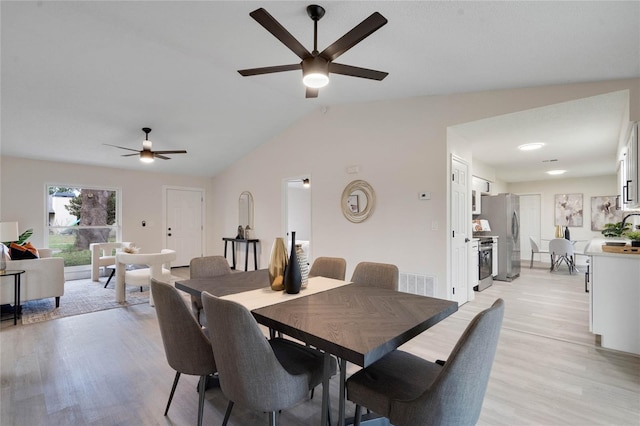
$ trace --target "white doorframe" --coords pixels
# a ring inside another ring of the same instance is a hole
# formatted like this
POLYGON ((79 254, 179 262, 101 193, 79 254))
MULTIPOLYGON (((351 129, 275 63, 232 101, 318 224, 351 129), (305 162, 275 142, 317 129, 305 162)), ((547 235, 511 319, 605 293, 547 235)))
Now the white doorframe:
MULTIPOLYGON (((291 237, 289 234, 289 226, 291 221, 289 217, 290 203, 290 182, 302 183, 302 179, 311 179, 311 175, 303 175, 284 179, 283 178, 282 195, 282 213, 283 211, 282 224, 283 236, 285 239, 285 246, 289 248, 291 237)), ((309 194, 309 205, 304 209, 308 211, 308 216, 306 220, 308 223, 308 229, 305 229, 303 234, 297 233, 296 238, 298 241, 303 240, 308 241, 310 245, 303 247, 310 263, 312 260, 312 232, 311 209, 311 192, 309 194)), ((311 187, 304 189, 308 191, 311 191, 311 187)))

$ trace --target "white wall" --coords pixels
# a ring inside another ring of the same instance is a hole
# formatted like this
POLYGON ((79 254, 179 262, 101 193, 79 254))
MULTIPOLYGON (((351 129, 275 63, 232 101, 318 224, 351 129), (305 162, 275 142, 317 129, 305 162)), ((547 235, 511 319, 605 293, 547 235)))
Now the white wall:
POLYGON ((630 120, 640 120, 640 79, 625 80, 405 99, 361 104, 329 106, 324 114, 320 110, 302 119, 237 162, 210 182, 206 179, 2 157, 0 161, 0 220, 19 220, 21 228, 34 227, 34 244, 41 245, 44 228, 44 188, 46 183, 64 183, 83 186, 121 186, 123 195, 123 238, 136 242, 146 251, 162 249, 164 234, 162 228, 162 185, 205 188, 207 205, 205 254, 222 254, 222 237, 235 236, 238 224, 238 197, 243 190, 251 191, 254 197, 255 233, 260 240, 259 267, 266 268, 274 237, 283 236, 282 180, 292 176, 312 176, 312 240, 314 256, 340 256, 347 260, 349 278, 357 263, 363 260, 396 263, 401 271, 435 276, 438 297, 448 297, 448 212, 449 158, 452 153, 464 155, 471 164, 470 154, 463 141, 448 142, 448 128, 466 122, 625 89, 630 91, 630 120), (340 209, 340 196, 345 186, 354 179, 364 179, 372 185, 377 195, 375 211, 369 220, 354 225, 344 218, 340 209), (417 194, 422 191, 431 191, 431 201, 420 201, 417 194), (345 168, 358 164, 360 173, 350 175, 345 168), (140 227, 141 219, 154 226, 140 227))
MULTIPOLYGON (((210 179, 148 172, 141 167, 142 171, 138 171, 16 158, 3 156, 0 160, 0 195, 1 203, 0 217, 1 221, 18 220, 21 231, 33 227, 34 233, 30 240, 36 247, 42 247, 45 241, 46 207, 46 184, 56 184, 83 187, 110 187, 122 189, 122 237, 124 241, 133 241, 145 252, 156 252, 164 248, 165 234, 163 227, 164 214, 162 189, 164 185, 208 189, 210 185, 210 179), (147 227, 141 227, 142 219, 146 221, 147 227)), ((216 245, 217 253, 222 254, 222 240, 216 245)), ((237 198, 235 204, 235 213, 237 222, 237 198)), ((211 228, 205 224, 205 229, 211 228)), ((212 201, 207 199, 208 205, 212 201)))
POLYGON ((640 120, 639 95, 640 79, 429 97, 349 105, 330 106, 324 114, 319 111, 304 118, 255 150, 213 179, 214 211, 214 240, 229 234, 237 226, 233 204, 242 190, 249 190, 254 194, 256 233, 262 244, 260 259, 261 267, 267 267, 270 248, 275 237, 282 236, 282 180, 288 176, 312 175, 312 249, 315 256, 338 256, 347 259, 347 278, 358 262, 365 260, 396 263, 401 271, 435 276, 437 281, 437 296, 448 297, 448 210, 449 158, 451 153, 468 156, 468 150, 462 141, 452 140, 450 148, 447 141, 448 127, 475 120, 625 89, 631 90, 631 119, 640 120), (369 182, 377 193, 376 208, 369 220, 359 224, 348 222, 340 212, 340 196, 345 186, 354 179, 363 179, 369 182), (431 201, 419 201, 417 194, 422 191, 431 191, 431 201), (346 167, 358 164, 360 173, 347 174, 346 167))
POLYGON ((602 238, 600 231, 591 231, 591 197, 616 195, 617 189, 617 179, 615 175, 584 178, 555 179, 540 181, 512 183, 508 186, 510 192, 521 195, 530 194, 541 194, 541 239, 554 239, 555 226, 554 222, 555 194, 583 194, 583 227, 570 227, 571 239, 578 240, 589 240, 593 238, 602 238))

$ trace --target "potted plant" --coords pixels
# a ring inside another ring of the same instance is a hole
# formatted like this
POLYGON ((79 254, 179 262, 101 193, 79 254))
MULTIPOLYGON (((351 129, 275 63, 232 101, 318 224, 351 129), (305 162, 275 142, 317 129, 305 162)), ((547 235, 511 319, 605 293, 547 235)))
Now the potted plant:
POLYGON ((624 234, 627 238, 631 240, 631 246, 636 247, 640 247, 640 231, 632 231, 624 234))
POLYGON ((623 229, 622 222, 618 222, 616 223, 608 223, 604 225, 604 229, 602 231, 603 236, 608 237, 620 237, 627 231, 628 231, 631 225, 631 224, 626 222, 623 229))

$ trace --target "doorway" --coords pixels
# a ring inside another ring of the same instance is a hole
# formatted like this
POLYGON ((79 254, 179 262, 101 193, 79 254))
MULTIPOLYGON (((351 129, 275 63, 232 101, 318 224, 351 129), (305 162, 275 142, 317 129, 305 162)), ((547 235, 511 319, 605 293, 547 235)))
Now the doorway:
POLYGON ((172 267, 188 266, 193 258, 203 256, 203 241, 204 193, 202 189, 184 188, 165 188, 165 247, 176 251, 176 260, 172 263, 172 267))
POLYGON ((288 252, 291 248, 291 232, 296 232, 296 244, 301 244, 309 262, 312 262, 311 243, 311 197, 310 176, 302 176, 285 180, 284 200, 285 208, 284 228, 286 231, 288 252))

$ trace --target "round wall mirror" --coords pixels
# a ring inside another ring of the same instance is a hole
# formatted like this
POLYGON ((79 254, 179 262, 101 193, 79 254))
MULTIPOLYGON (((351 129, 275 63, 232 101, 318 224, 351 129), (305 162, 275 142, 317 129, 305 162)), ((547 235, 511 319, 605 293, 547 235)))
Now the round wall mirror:
POLYGON ((357 180, 348 184, 345 188, 342 194, 341 203, 342 212, 349 221, 356 223, 362 222, 368 218, 373 212, 375 205, 375 193, 373 189, 366 181, 361 180, 357 180))
POLYGON ((253 214, 253 198, 251 192, 245 191, 240 194, 239 201, 239 225, 244 229, 246 229, 247 225, 252 229, 254 229, 253 214))

